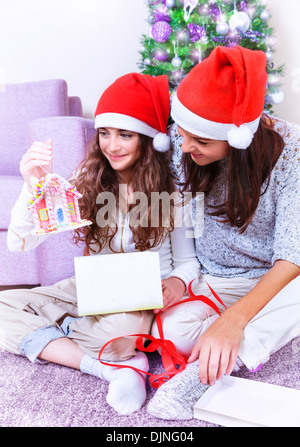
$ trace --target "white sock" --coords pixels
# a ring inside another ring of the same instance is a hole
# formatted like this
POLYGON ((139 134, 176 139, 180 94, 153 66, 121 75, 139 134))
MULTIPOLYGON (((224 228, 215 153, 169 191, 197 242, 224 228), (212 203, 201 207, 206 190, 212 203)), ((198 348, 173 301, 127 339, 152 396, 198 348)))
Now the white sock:
MULTIPOLYGON (((145 375, 137 372, 129 368, 119 368, 101 364, 98 360, 85 355, 81 361, 80 370, 86 373, 100 378, 110 382, 108 394, 106 399, 108 404, 114 408, 120 415, 128 415, 140 409, 146 398, 146 390, 145 375)), ((135 356, 125 361, 111 362, 115 364, 133 366, 146 372, 149 370, 149 366, 147 356, 142 352, 138 352, 135 356)))

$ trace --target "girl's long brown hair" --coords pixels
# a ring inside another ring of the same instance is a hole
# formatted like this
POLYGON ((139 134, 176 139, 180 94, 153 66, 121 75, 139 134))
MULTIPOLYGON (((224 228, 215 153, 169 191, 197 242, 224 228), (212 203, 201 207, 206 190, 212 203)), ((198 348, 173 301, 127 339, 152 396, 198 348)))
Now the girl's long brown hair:
MULTIPOLYGON (((240 228, 240 234, 245 231, 252 219, 257 208, 261 195, 264 194, 268 187, 271 173, 283 149, 284 144, 282 136, 277 133, 274 129, 274 124, 271 118, 265 114, 263 114, 257 131, 250 146, 245 150, 230 148, 229 157, 229 169, 226 184, 224 185, 226 201, 218 206, 213 206, 214 210, 209 215, 220 217, 222 222, 229 223, 232 227, 236 227, 240 228), (264 191, 261 191, 261 187, 266 180, 268 180, 264 191)), ((203 167, 198 166, 191 158, 189 154, 183 154, 183 168, 185 176, 185 182, 182 186, 182 192, 186 191, 190 191, 194 194, 197 192, 205 192, 208 197, 216 178, 219 173, 219 163, 215 162, 203 167)))
MULTIPOLYGON (((99 130, 88 145, 86 157, 77 170, 77 174, 73 182, 82 195, 79 203, 81 218, 92 220, 92 225, 83 227, 75 230, 74 243, 84 242, 92 252, 97 244, 99 248, 97 254, 107 245, 111 248, 111 242, 118 230, 117 222, 112 226, 101 227, 97 223, 97 214, 101 206, 97 202, 97 198, 100 193, 109 192, 113 194, 118 207, 119 189, 119 180, 117 172, 113 169, 101 150, 99 144, 99 130)), ((155 211, 160 212, 159 225, 151 225, 152 216, 151 209, 151 192, 166 192, 170 194, 176 190, 174 180, 170 170, 168 154, 156 151, 153 147, 153 139, 139 134, 141 154, 134 167, 131 185, 133 191, 146 193, 148 201, 148 226, 130 226, 136 249, 140 251, 148 250, 161 244, 167 235, 174 227, 174 203, 171 203, 171 213, 168 227, 165 226, 161 217, 162 206, 160 202, 160 208, 155 211)), ((129 206, 129 211, 136 205, 129 206)))

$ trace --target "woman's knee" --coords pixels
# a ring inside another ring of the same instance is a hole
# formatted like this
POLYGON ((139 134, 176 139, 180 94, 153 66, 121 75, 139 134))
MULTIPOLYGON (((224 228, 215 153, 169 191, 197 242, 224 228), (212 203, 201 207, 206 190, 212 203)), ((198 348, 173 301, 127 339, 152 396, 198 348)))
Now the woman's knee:
MULTIPOLYGON (((163 314, 161 319, 162 323, 162 329, 164 338, 173 342, 179 354, 186 356, 190 355, 194 345, 199 337, 218 316, 218 315, 207 306, 196 302, 194 303, 188 303, 189 305, 180 309, 173 308, 163 314)), ((152 326, 151 333, 155 338, 162 338, 158 328, 157 321, 155 321, 152 326)))

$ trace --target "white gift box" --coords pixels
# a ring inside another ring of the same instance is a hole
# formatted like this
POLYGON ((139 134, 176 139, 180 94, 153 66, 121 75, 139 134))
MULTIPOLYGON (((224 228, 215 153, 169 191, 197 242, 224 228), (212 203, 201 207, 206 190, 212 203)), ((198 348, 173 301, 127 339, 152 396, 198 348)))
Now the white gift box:
POLYGON ((255 381, 231 376, 224 376, 222 380, 218 381, 215 385, 211 386, 201 397, 194 407, 194 417, 201 420, 217 424, 222 426, 235 427, 300 427, 300 390, 255 381))
POLYGON ((163 307, 163 303, 159 256, 158 252, 148 252, 141 252, 101 255, 96 255, 77 257, 74 258, 77 293, 78 313, 79 316, 125 312, 152 309, 158 309, 163 307))

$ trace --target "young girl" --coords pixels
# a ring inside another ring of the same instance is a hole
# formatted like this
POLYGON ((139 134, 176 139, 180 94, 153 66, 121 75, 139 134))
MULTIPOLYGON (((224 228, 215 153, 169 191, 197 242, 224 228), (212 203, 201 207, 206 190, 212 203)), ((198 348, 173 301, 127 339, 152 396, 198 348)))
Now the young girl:
POLYGON ((263 113, 266 82, 266 58, 263 52, 245 49, 237 46, 233 48, 217 47, 210 56, 194 68, 180 84, 172 105, 172 116, 175 122, 171 134, 174 146, 174 165, 179 165, 182 155, 183 179, 183 191, 205 192, 204 227, 202 236, 196 239, 196 253, 201 265, 201 275, 193 290, 195 294, 202 294, 214 300, 207 284, 219 295, 226 307, 220 306, 221 317, 208 306, 197 302, 184 304, 165 312, 162 317, 165 337, 173 340, 180 352, 188 357, 190 363, 185 370, 159 389, 148 407, 150 414, 167 419, 192 419, 193 405, 207 387, 242 365, 254 371, 260 368, 272 354, 300 334, 300 224, 300 127, 269 116, 263 113))
MULTIPOLYGON (((159 251, 160 258, 164 306, 181 299, 190 280, 197 276, 198 262, 195 255, 192 239, 185 238, 185 227, 175 225, 179 208, 173 206, 168 226, 164 226, 161 212, 158 226, 151 226, 151 191, 165 192, 171 195, 176 190, 169 169, 169 160, 166 152, 169 137, 165 136, 170 106, 167 76, 154 77, 133 73, 120 77, 102 95, 97 106, 95 123, 97 134, 89 148, 86 158, 75 174, 75 184, 83 196, 80 203, 81 215, 88 216, 93 225, 76 230, 75 241, 85 241, 90 255, 151 250, 159 251), (132 226, 128 214, 134 204, 125 203, 121 208, 119 197, 120 184, 127 187, 128 203, 133 192, 143 192, 149 200, 148 205, 144 211, 148 217, 149 226, 132 226), (113 193, 118 205, 118 211, 115 221, 106 226, 98 225, 97 214, 101 209, 97 203, 97 196, 104 192, 113 193)), ((112 338, 123 337, 107 345, 100 360, 134 366, 144 371, 149 370, 145 353, 135 351, 135 338, 125 336, 137 333, 149 333, 154 315, 152 310, 93 316, 78 318, 75 278, 71 277, 52 286, 21 290, 3 291, 0 295, 0 323, 5 335, 1 342, 1 347, 13 353, 27 356, 30 361, 49 361, 77 369, 110 382, 107 401, 118 413, 126 415, 138 410, 145 400, 145 377, 131 369, 111 367, 100 363, 98 357, 100 349, 112 338)), ((31 213, 26 209, 30 196, 30 180, 32 176, 40 178, 44 173, 41 167, 51 172, 52 148, 50 139, 44 143, 36 142, 23 157, 20 165, 22 174, 26 182, 12 213, 8 239, 10 249, 17 251, 32 249, 43 240, 29 233, 34 227, 31 213)))

